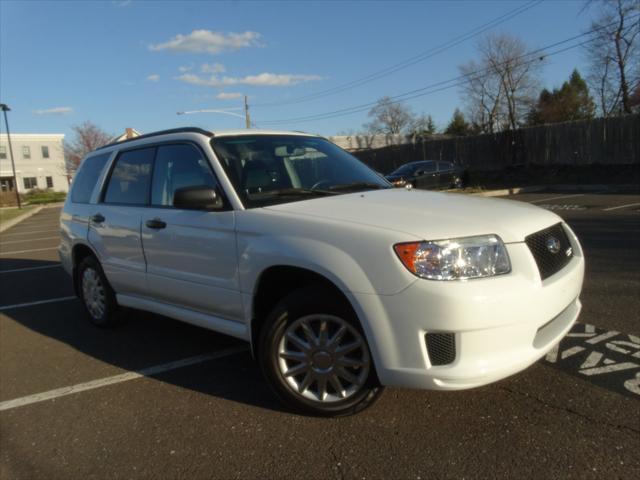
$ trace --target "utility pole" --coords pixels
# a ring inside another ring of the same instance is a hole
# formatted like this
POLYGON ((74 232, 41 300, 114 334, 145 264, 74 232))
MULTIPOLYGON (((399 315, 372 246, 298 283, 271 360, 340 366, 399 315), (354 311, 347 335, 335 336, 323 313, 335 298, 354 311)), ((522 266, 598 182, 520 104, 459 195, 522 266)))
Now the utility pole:
POLYGON ((11 110, 6 104, 0 103, 0 108, 3 112, 6 126, 9 149, 11 160, 12 169, 14 185, 15 190, 18 209, 21 209, 21 202, 20 197, 18 191, 18 186, 16 174, 14 158, 11 141, 10 135, 10 131, 7 116, 7 111, 11 110))
POLYGON ((245 94, 244 99, 245 117, 246 129, 250 129, 250 125, 251 125, 249 110, 248 102, 248 98, 245 94))

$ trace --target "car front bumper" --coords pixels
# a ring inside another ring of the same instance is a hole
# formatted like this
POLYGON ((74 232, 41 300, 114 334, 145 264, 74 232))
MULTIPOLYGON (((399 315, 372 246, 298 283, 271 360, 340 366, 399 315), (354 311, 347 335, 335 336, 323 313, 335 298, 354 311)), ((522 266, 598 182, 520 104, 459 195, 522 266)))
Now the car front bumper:
POLYGON ((566 228, 575 253, 571 261, 557 273, 542 281, 532 254, 525 243, 514 243, 506 245, 513 266, 510 274, 490 278, 451 282, 418 280, 397 295, 379 295, 352 294, 357 313, 366 320, 363 324, 376 364, 377 373, 382 385, 441 390, 455 390, 477 387, 499 380, 523 370, 543 356, 564 337, 578 317, 582 306, 579 299, 584 273, 584 256, 578 241, 571 231, 566 228), (444 333, 454 336, 455 356, 452 362, 445 365, 432 365, 425 337, 426 333, 444 333))

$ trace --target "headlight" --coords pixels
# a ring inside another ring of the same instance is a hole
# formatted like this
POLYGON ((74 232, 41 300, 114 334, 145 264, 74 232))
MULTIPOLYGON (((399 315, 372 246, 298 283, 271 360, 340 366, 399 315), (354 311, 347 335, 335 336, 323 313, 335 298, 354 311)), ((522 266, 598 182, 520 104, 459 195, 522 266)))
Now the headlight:
POLYGON ((434 280, 460 280, 487 277, 509 273, 511 269, 509 258, 503 242, 496 234, 471 237, 433 241, 403 243, 394 245, 394 250, 406 268, 419 277, 434 280))
POLYGON ((396 180, 392 182, 394 186, 399 187, 405 186, 407 182, 405 180, 399 179, 401 180, 396 180))

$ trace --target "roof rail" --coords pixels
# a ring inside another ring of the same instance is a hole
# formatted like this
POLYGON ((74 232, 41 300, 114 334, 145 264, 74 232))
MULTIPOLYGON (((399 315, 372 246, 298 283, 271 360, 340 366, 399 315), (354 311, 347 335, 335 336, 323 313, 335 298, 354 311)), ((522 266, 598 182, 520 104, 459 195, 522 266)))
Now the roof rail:
POLYGON ((120 141, 110 143, 101 147, 94 149, 96 151, 117 145, 161 135, 177 133, 198 133, 210 137, 214 136, 213 132, 196 127, 185 127, 181 128, 177 128, 153 132, 128 139, 120 141))

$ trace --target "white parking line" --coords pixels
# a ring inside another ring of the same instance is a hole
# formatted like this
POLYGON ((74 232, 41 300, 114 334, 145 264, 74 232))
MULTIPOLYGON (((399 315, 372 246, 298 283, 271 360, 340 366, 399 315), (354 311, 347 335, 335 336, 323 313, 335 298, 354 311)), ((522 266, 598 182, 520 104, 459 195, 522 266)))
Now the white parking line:
POLYGON ((567 195, 552 197, 541 199, 531 201, 530 203, 539 203, 554 200, 577 197, 581 196, 585 196, 587 194, 574 194, 570 195, 567 195))
POLYGON ((30 225, 23 224, 19 224, 12 228, 16 228, 19 226, 21 230, 27 228, 25 229, 33 228, 37 228, 48 227, 46 228, 52 227, 56 227, 60 225, 60 224, 56 222, 57 223, 53 223, 41 224, 41 223, 30 225))
POLYGON ((14 243, 23 243, 26 241, 37 241, 53 239, 60 239, 60 237, 58 236, 55 236, 51 237, 30 238, 27 240, 24 239, 22 240, 2 241, 1 244, 2 245, 14 243))
POLYGON ((44 230, 32 231, 21 233, 17 233, 3 234, 2 237, 3 238, 14 236, 18 236, 31 235, 35 233, 48 233, 59 232, 59 229, 54 229, 52 230, 44 230))
POLYGON ((0 271, 0 274, 13 273, 24 272, 28 271, 45 269, 58 268, 62 267, 61 263, 55 265, 47 265, 43 266, 31 267, 15 269, 0 271))
POLYGON ((0 311, 2 311, 33 306, 51 303, 54 303, 71 300, 78 298, 75 296, 68 296, 66 297, 61 297, 50 299, 31 302, 18 304, 8 305, 4 306, 0 306, 0 311))
POLYGON ((631 203, 633 204, 629 204, 603 209, 603 211, 610 211, 625 208, 636 206, 640 206, 640 203, 631 203))
POLYGON ((0 256, 25 253, 41 251, 56 250, 59 248, 57 247, 52 247, 48 248, 33 249, 27 250, 14 251, 4 252, 0 252, 0 256))
POLYGON ((135 371, 73 385, 15 399, 6 401, 0 402, 0 411, 12 409, 85 391, 103 387, 140 378, 152 376, 169 371, 200 363, 233 355, 248 350, 247 346, 235 347, 216 352, 199 355, 186 358, 176 361, 149 367, 135 371))

